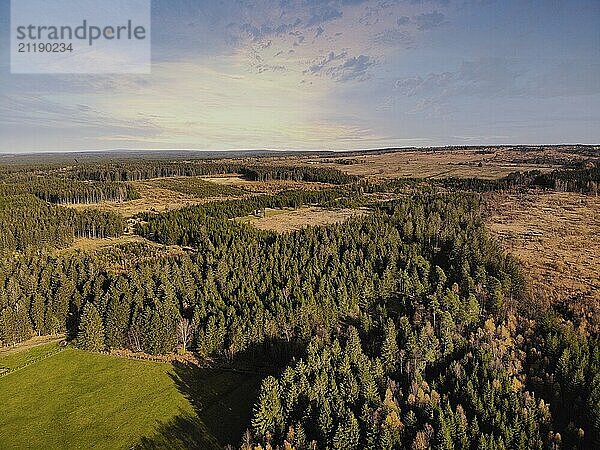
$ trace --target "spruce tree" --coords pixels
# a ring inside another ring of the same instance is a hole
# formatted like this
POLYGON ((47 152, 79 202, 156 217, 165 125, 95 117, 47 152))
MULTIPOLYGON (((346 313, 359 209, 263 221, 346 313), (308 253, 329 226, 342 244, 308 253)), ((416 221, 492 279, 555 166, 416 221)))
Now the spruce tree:
POLYGON ((387 373, 395 372, 399 357, 399 350, 397 342, 397 335, 396 328, 392 320, 388 319, 386 323, 382 348, 382 355, 384 367, 387 373))
POLYGON ((103 323, 99 314, 95 306, 89 301, 84 307, 79 326, 79 331, 77 337, 77 345, 84 350, 93 351, 100 351, 104 349, 104 343, 105 339, 103 323))
POLYGON ((254 409, 254 416, 252 420, 252 425, 257 435, 260 439, 264 439, 270 436, 277 436, 283 431, 283 412, 280 397, 280 391, 278 382, 274 377, 270 376, 263 381, 258 401, 254 409))

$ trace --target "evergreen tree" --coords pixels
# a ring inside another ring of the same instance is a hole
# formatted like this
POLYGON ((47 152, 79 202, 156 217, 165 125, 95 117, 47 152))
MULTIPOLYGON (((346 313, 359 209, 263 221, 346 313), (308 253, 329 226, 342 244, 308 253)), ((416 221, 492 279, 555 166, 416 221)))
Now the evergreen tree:
POLYGON ((77 345, 84 350, 95 351, 99 351, 104 349, 105 342, 104 329, 101 318, 96 308, 92 303, 88 302, 84 307, 80 321, 79 330, 77 337, 77 345))
POLYGON ((385 326, 383 343, 382 348, 382 356, 385 370, 389 373, 396 370, 399 357, 399 350, 397 340, 397 335, 396 328, 392 320, 388 319, 385 326))
POLYGON ((263 380, 258 400, 254 410, 254 416, 252 420, 252 425, 257 436, 264 441, 269 440, 271 436, 278 437, 283 430, 283 413, 280 398, 280 390, 277 380, 270 376, 263 380))

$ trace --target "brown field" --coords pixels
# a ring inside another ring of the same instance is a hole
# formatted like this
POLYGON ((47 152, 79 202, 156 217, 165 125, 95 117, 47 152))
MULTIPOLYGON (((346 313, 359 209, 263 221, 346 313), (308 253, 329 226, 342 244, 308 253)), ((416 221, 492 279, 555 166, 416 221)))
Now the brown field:
MULTIPOLYGON (((206 203, 212 201, 241 198, 240 196, 230 196, 198 197, 156 186, 156 182, 166 179, 151 179, 142 181, 130 182, 140 194, 140 199, 122 202, 110 201, 91 204, 73 204, 67 206, 79 209, 91 208, 120 214, 124 217, 129 218, 143 212, 163 212, 206 203)), ((240 188, 247 192, 247 195, 272 194, 291 189, 321 189, 331 186, 323 183, 296 182, 280 180, 268 181, 248 181, 239 176, 216 176, 214 177, 198 177, 204 180, 218 184, 240 188)))
POLYGON ((307 165, 336 168, 349 174, 363 176, 373 179, 386 179, 402 177, 436 178, 443 177, 460 177, 464 178, 477 177, 485 179, 497 179, 516 171, 538 170, 549 171, 563 165, 590 158, 572 153, 558 147, 521 149, 501 147, 495 148, 490 147, 479 149, 475 148, 464 150, 436 149, 406 150, 391 151, 379 154, 372 153, 317 157, 305 156, 289 156, 258 159, 252 163, 260 164, 307 165), (356 164, 346 165, 334 161, 352 160, 356 164))
POLYGON ((218 176, 202 177, 204 180, 218 184, 240 188, 254 194, 272 194, 291 189, 318 190, 333 186, 325 183, 301 182, 281 180, 257 181, 246 180, 241 175, 225 175, 223 176, 218 176))
POLYGON ((79 209, 85 209, 90 208, 117 213, 127 218, 143 212, 163 212, 182 208, 188 206, 198 205, 219 198, 196 198, 177 192, 152 186, 145 186, 141 183, 135 187, 141 195, 140 199, 122 202, 116 202, 110 201, 93 204, 74 204, 68 206, 79 209))
POLYGON ((331 210, 315 207, 308 207, 294 210, 290 209, 283 209, 279 210, 266 208, 265 217, 259 217, 249 216, 239 219, 262 230, 269 230, 281 233, 294 231, 309 226, 316 226, 342 222, 350 218, 368 213, 366 209, 345 209, 331 210))
POLYGON ((238 197, 225 197, 221 196, 200 198, 171 190, 159 187, 154 184, 156 180, 146 180, 142 181, 130 182, 140 194, 141 198, 134 200, 122 202, 109 201, 95 204, 74 204, 68 206, 80 209, 84 209, 91 208, 118 213, 127 218, 133 217, 137 214, 144 212, 162 212, 179 209, 184 207, 202 204, 212 201, 238 197))
POLYGON ((532 192, 527 194, 495 196, 491 202, 494 206, 494 211, 488 222, 489 228, 501 241, 506 249, 518 257, 524 265, 525 272, 530 279, 534 293, 550 303, 571 301, 569 307, 577 314, 586 316, 595 327, 600 325, 600 275, 600 197, 579 195, 574 193, 560 193, 532 192))
POLYGON ((76 238, 71 246, 57 251, 60 253, 65 253, 73 250, 92 251, 99 250, 108 247, 118 245, 134 243, 144 243, 155 246, 159 246, 159 245, 140 236, 132 234, 125 234, 118 237, 101 239, 89 238, 76 238))
POLYGON ((400 152, 377 155, 369 155, 356 158, 358 164, 346 165, 327 163, 326 166, 335 167, 349 174, 363 176, 375 179, 385 179, 403 177, 430 178, 453 177, 469 178, 474 177, 486 179, 497 179, 516 171, 524 171, 538 169, 547 171, 556 167, 549 164, 515 163, 500 152, 484 154, 471 150, 463 151, 422 151, 400 152))

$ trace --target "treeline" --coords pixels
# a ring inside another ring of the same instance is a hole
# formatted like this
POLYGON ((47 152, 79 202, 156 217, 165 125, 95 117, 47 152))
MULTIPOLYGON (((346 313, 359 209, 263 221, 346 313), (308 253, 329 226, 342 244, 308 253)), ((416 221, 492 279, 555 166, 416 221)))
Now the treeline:
POLYGON ((553 189, 560 192, 576 192, 597 195, 599 190, 600 182, 600 167, 595 165, 579 167, 574 169, 556 170, 549 173, 539 175, 535 180, 535 184, 542 187, 553 189))
POLYGON ((225 174, 241 174, 252 181, 285 180, 330 183, 333 184, 345 184, 355 181, 358 177, 347 175, 336 169, 330 168, 301 166, 249 165, 242 162, 195 161, 191 162, 179 161, 174 162, 156 161, 133 161, 120 163, 84 165, 76 166, 65 172, 67 176, 78 180, 111 181, 136 181, 154 178, 201 176, 225 174))
POLYGON ((104 201, 126 201, 140 198, 139 194, 130 184, 117 182, 105 182, 79 181, 53 176, 46 177, 35 175, 22 174, 18 179, 0 184, 0 197, 5 197, 13 195, 32 194, 44 201, 56 204, 74 204, 97 203, 104 201))
POLYGON ((212 202, 202 205, 188 207, 158 215, 149 213, 139 214, 141 220, 136 227, 136 233, 142 236, 156 241, 163 244, 174 244, 186 246, 190 245, 197 246, 206 241, 207 236, 212 232, 208 229, 216 227, 231 232, 235 230, 235 225, 223 226, 224 221, 237 217, 242 217, 265 208, 283 208, 290 207, 295 208, 311 204, 328 205, 333 203, 337 199, 343 197, 347 193, 334 189, 312 191, 296 190, 285 191, 275 195, 256 196, 237 200, 229 200, 212 202))
POLYGON ((292 181, 317 182, 335 184, 337 185, 348 184, 360 179, 356 176, 346 174, 337 169, 322 167, 294 166, 261 166, 244 168, 239 171, 247 178, 254 181, 285 180, 292 181))
POLYGON ((80 181, 56 178, 47 179, 39 178, 31 181, 27 185, 29 190, 36 196, 45 201, 56 204, 66 204, 99 203, 105 201, 125 201, 134 200, 140 198, 139 193, 129 184, 117 182, 102 182, 80 181))
POLYGON ((30 194, 0 196, 0 247, 0 251, 13 250, 21 251, 32 247, 36 248, 51 247, 64 247, 70 245, 75 237, 90 237, 101 238, 121 235, 125 225, 124 221, 119 215, 93 210, 77 211, 73 209, 50 205, 30 194))
POLYGON ((600 166, 585 166, 556 170, 544 174, 539 170, 524 172, 515 172, 497 180, 487 180, 476 178, 456 178, 452 177, 439 180, 430 180, 435 185, 439 185, 446 188, 456 190, 465 190, 479 192, 504 191, 534 187, 538 187, 563 192, 573 192, 597 195, 600 182, 600 166))
POLYGON ((156 178, 211 175, 235 173, 240 173, 243 167, 240 163, 214 162, 198 161, 194 162, 178 161, 171 162, 159 160, 155 161, 130 161, 118 163, 100 163, 75 166, 65 173, 68 177, 84 181, 88 180, 99 181, 137 181, 156 178))
POLYGON ((538 185, 538 178, 543 174, 538 170, 525 172, 513 172, 502 178, 494 180, 489 180, 477 178, 462 178, 452 177, 436 180, 431 180, 432 184, 453 190, 463 190, 477 192, 506 191, 521 189, 538 185))

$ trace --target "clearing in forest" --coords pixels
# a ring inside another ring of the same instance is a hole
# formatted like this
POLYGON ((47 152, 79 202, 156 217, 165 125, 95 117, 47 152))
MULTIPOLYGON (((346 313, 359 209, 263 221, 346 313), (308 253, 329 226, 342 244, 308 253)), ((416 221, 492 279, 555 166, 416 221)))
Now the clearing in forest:
POLYGON ((127 182, 134 186, 141 198, 122 202, 110 201, 94 204, 76 204, 67 206, 79 209, 86 209, 91 208, 120 214, 124 217, 129 218, 143 212, 162 212, 205 203, 214 200, 223 199, 222 195, 214 192, 222 192, 222 189, 213 190, 193 182, 194 178, 190 176, 190 190, 197 194, 183 192, 185 183, 181 178, 175 179, 166 178, 132 182, 127 182), (208 193, 213 192, 215 196, 201 196, 200 192, 208 193), (166 186, 172 188, 167 190, 166 186))
POLYGON ((266 208, 264 217, 252 215, 239 219, 240 220, 249 223, 262 230, 269 230, 281 233, 294 231, 309 226, 318 226, 342 222, 352 217, 363 215, 367 213, 367 209, 328 209, 316 207, 305 207, 297 209, 276 209, 266 208))
POLYGON ((212 183, 224 186, 234 187, 242 189, 250 193, 257 194, 275 194, 287 190, 316 190, 323 189, 334 186, 326 183, 282 180, 253 181, 246 179, 240 175, 227 175, 223 176, 212 176, 204 177, 204 179, 212 183))

